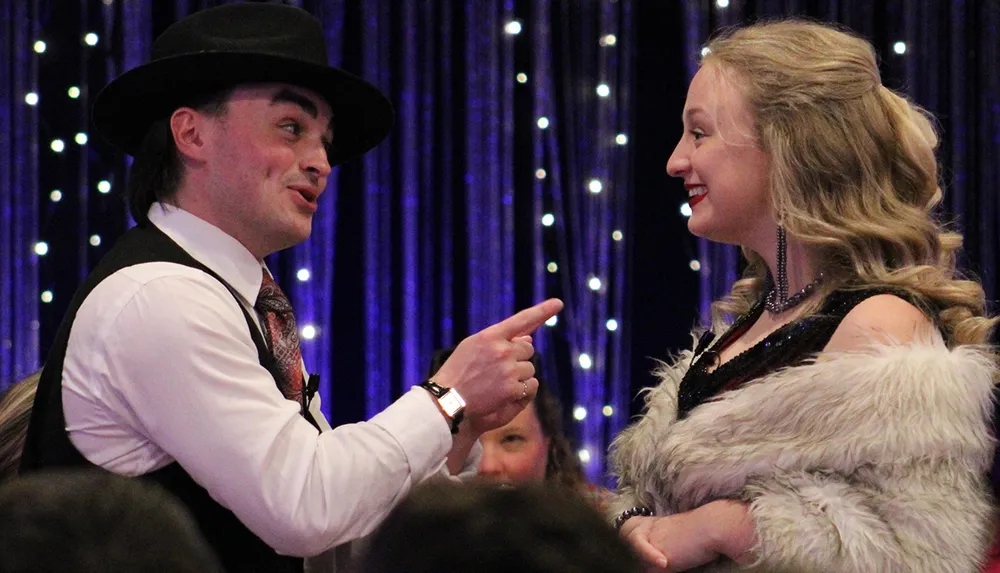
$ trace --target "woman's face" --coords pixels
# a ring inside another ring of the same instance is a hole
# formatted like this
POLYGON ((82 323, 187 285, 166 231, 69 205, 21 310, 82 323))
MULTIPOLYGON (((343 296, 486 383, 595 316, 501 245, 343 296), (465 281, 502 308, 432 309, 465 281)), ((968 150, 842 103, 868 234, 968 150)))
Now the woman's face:
POLYGON ((549 438, 544 435, 533 403, 527 406, 522 412, 506 425, 483 434, 480 439, 483 449, 483 455, 478 474, 483 478, 501 483, 521 484, 545 481, 548 456, 549 438))
POLYGON ((731 75, 723 75, 718 67, 706 63, 695 75, 690 85, 683 115, 684 132, 667 163, 667 173, 672 176, 683 178, 692 212, 688 222, 689 230, 695 235, 719 242, 750 246, 772 239, 775 230, 769 196, 768 180, 769 158, 758 146, 755 135, 753 118, 734 82, 738 81, 731 75))

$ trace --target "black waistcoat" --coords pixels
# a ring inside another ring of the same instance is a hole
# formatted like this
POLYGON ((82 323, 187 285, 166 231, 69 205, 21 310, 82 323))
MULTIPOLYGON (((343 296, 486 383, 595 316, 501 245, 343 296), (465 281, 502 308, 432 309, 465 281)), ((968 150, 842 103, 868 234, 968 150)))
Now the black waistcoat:
MULTIPOLYGON (((152 225, 127 231, 98 265, 76 293, 62 322, 44 367, 35 398, 20 468, 24 472, 60 467, 97 467, 88 461, 72 444, 68 437, 62 404, 61 378, 70 330, 78 310, 85 299, 99 283, 120 269, 147 262, 169 262, 199 269, 214 277, 236 295, 232 288, 215 273, 197 261, 161 231, 152 225)), ((179 498, 193 514, 208 542, 214 548, 227 572, 302 572, 304 560, 279 555, 239 521, 233 513, 212 499, 206 490, 197 484, 179 464, 175 462, 165 467, 139 477, 159 484, 179 498)), ((275 378, 278 371, 274 359, 250 315, 240 303, 258 353, 260 362, 275 378)))

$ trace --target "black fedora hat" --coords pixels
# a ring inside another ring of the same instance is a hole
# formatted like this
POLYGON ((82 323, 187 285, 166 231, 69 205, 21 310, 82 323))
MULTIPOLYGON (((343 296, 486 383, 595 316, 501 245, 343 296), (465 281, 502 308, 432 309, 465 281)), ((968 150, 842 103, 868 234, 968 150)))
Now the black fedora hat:
POLYGON ((325 99, 333 110, 333 149, 328 160, 334 165, 366 152, 385 138, 393 124, 393 109, 386 97, 375 87, 355 76, 328 64, 323 30, 319 21, 303 10, 280 4, 248 2, 228 4, 197 12, 171 25, 153 42, 150 62, 129 70, 108 84, 97 96, 93 108, 93 121, 100 134, 112 144, 133 156, 152 123, 166 117, 195 97, 247 83, 285 83, 310 89, 325 99))

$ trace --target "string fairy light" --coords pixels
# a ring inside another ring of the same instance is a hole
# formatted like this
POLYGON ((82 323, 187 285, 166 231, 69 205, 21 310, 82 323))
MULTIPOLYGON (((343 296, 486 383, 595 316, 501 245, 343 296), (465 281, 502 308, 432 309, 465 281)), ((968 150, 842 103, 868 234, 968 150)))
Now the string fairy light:
MULTIPOLYGON (((567 302, 567 315, 574 318, 561 330, 577 368, 571 369, 574 400, 582 412, 604 414, 574 416, 578 440, 586 446, 577 452, 585 464, 588 477, 596 481, 603 480, 604 460, 591 452, 603 451, 608 436, 616 433, 627 419, 629 392, 622 379, 628 375, 620 321, 624 308, 623 286, 627 252, 620 247, 628 218, 623 206, 629 194, 630 137, 623 127, 629 124, 628 93, 632 63, 613 47, 628 42, 620 31, 631 29, 632 0, 620 0, 611 8, 603 6, 597 14, 601 33, 578 42, 596 42, 599 46, 596 65, 581 72, 579 82, 586 90, 568 90, 570 98, 588 97, 582 104, 583 115, 567 119, 582 138, 573 142, 565 142, 552 132, 554 114, 555 77, 547 63, 553 61, 550 38, 551 22, 549 8, 544 3, 533 9, 531 39, 537 43, 533 69, 528 70, 534 95, 532 115, 535 119, 535 193, 538 246, 536 256, 538 272, 559 273, 558 283, 567 302), (557 242, 558 256, 543 252, 551 246, 544 230, 556 221, 572 240, 557 242), (581 166, 592 174, 580 181, 575 173, 565 174, 565 145, 575 150, 574 172, 581 166), (594 296, 580 298, 578 284, 586 287, 594 296)), ((553 279, 536 278, 536 284, 547 290, 553 279)), ((580 46, 584 53, 594 53, 588 47, 580 46)))

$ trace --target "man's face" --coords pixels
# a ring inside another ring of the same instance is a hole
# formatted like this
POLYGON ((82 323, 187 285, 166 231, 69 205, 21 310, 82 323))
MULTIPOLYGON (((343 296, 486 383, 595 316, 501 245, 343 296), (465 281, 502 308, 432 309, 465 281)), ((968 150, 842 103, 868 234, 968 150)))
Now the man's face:
POLYGON ((204 191, 211 201, 214 223, 246 246, 256 257, 261 258, 304 241, 311 234, 312 220, 331 169, 326 152, 332 143, 331 123, 332 113, 328 104, 313 91, 285 84, 256 84, 237 87, 228 100, 225 113, 211 120, 212 124, 207 132, 205 163, 209 188, 204 191))

